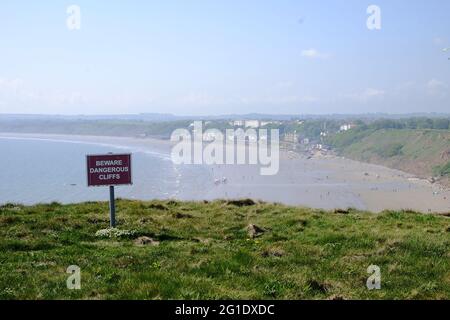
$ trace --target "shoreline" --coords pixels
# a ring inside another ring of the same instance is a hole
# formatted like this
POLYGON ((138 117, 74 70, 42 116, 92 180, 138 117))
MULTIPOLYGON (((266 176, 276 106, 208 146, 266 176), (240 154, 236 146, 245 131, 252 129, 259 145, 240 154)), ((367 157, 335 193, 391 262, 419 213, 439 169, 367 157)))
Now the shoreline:
MULTIPOLYGON (((179 200, 207 200, 241 198, 249 198, 270 202, 279 202, 287 205, 302 206, 327 210, 352 208, 374 212, 386 210, 411 210, 427 213, 443 213, 450 212, 450 190, 444 186, 433 184, 412 174, 374 164, 365 163, 332 155, 308 159, 299 154, 280 150, 280 172, 274 176, 260 176, 258 166, 244 165, 221 165, 205 166, 210 176, 197 187, 190 179, 184 179, 182 189, 203 188, 204 191, 191 199, 179 193, 179 200), (226 177, 226 183, 214 183, 226 177)), ((160 153, 170 157, 171 142, 167 140, 148 138, 46 134, 0 133, 0 138, 50 141, 93 144, 133 150, 135 152, 160 153)))

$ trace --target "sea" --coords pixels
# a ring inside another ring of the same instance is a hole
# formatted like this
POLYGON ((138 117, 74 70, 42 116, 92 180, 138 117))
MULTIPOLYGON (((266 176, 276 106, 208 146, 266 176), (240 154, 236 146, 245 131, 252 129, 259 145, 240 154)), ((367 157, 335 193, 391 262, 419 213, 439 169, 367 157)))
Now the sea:
POLYGON ((105 201, 109 199, 109 191, 107 187, 87 187, 86 155, 90 154, 121 153, 132 153, 133 177, 133 186, 115 186, 116 197, 121 198, 145 200, 178 198, 179 199, 193 199, 201 196, 195 192, 200 189, 191 186, 202 185, 211 179, 206 168, 198 166, 186 166, 174 165, 169 154, 157 150, 137 148, 96 143, 67 140, 40 138, 0 137, 0 204, 11 203, 32 204, 53 202, 68 203, 74 203, 84 201, 105 201))
POLYGON ((148 140, 114 138, 110 137, 92 137, 0 134, 0 204, 13 203, 28 205, 42 203, 58 202, 63 204, 90 201, 109 201, 109 187, 87 187, 86 156, 90 154, 132 153, 132 163, 133 185, 115 186, 115 194, 117 198, 141 200, 167 199, 186 200, 242 199, 243 198, 323 209, 354 208, 379 212, 386 209, 412 209, 424 212, 449 212, 450 190, 441 190, 440 186, 410 179, 406 174, 382 167, 334 158, 309 160, 305 157, 280 162, 279 172, 272 176, 260 176, 260 167, 249 165, 214 165, 178 165, 173 163, 170 154, 170 148, 165 143, 148 140))

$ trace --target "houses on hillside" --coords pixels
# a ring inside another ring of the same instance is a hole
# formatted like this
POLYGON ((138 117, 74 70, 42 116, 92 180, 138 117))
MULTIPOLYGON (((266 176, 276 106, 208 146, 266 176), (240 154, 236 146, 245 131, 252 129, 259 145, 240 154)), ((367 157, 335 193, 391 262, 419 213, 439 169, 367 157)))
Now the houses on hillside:
POLYGON ((295 144, 298 143, 299 139, 299 134, 298 136, 297 131, 295 131, 291 133, 285 133, 284 136, 284 142, 293 143, 295 144))
POLYGON ((260 121, 258 120, 232 120, 234 121, 230 121, 229 124, 234 127, 238 127, 253 128, 255 129, 260 127, 261 125, 260 121))

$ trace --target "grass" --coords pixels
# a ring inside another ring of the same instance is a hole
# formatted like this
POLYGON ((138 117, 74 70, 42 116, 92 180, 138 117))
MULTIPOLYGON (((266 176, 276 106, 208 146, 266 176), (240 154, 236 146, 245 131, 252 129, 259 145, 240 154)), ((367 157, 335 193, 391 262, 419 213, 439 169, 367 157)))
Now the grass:
POLYGON ((450 176, 449 162, 450 148, 450 130, 444 130, 399 129, 364 130, 356 130, 340 133, 330 139, 329 143, 335 147, 342 155, 354 159, 384 165, 393 168, 416 174, 423 177, 429 177, 433 175, 442 176, 450 176))
POLYGON ((445 165, 437 166, 434 169, 435 175, 442 175, 440 176, 450 175, 450 161, 448 161, 445 165))
POLYGON ((0 207, 0 299, 324 299, 333 298, 356 299, 450 299, 450 218, 443 216, 422 214, 405 211, 374 214, 352 210, 345 214, 302 208, 288 207, 276 204, 219 201, 204 203, 165 201, 146 202, 119 200, 117 204, 118 214, 118 226, 123 232, 116 232, 117 237, 98 237, 95 233, 108 227, 108 203, 86 203, 67 205, 55 203, 35 206, 7 205, 0 207), (67 269, 71 264, 81 267, 81 290, 66 289, 67 269), (367 269, 371 264, 381 267, 381 290, 366 289, 367 269), (251 238, 245 229, 250 223, 266 230, 258 238, 251 238), (134 237, 147 236, 159 241, 159 245, 136 245, 134 237))

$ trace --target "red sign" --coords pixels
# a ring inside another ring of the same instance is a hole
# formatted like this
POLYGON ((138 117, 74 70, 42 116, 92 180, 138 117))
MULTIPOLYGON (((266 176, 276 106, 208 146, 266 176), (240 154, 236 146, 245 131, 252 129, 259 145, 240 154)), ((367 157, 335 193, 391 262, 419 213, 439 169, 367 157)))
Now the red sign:
POLYGON ((125 185, 132 184, 131 169, 131 154, 109 154, 105 155, 87 155, 87 172, 88 186, 102 186, 125 185))

